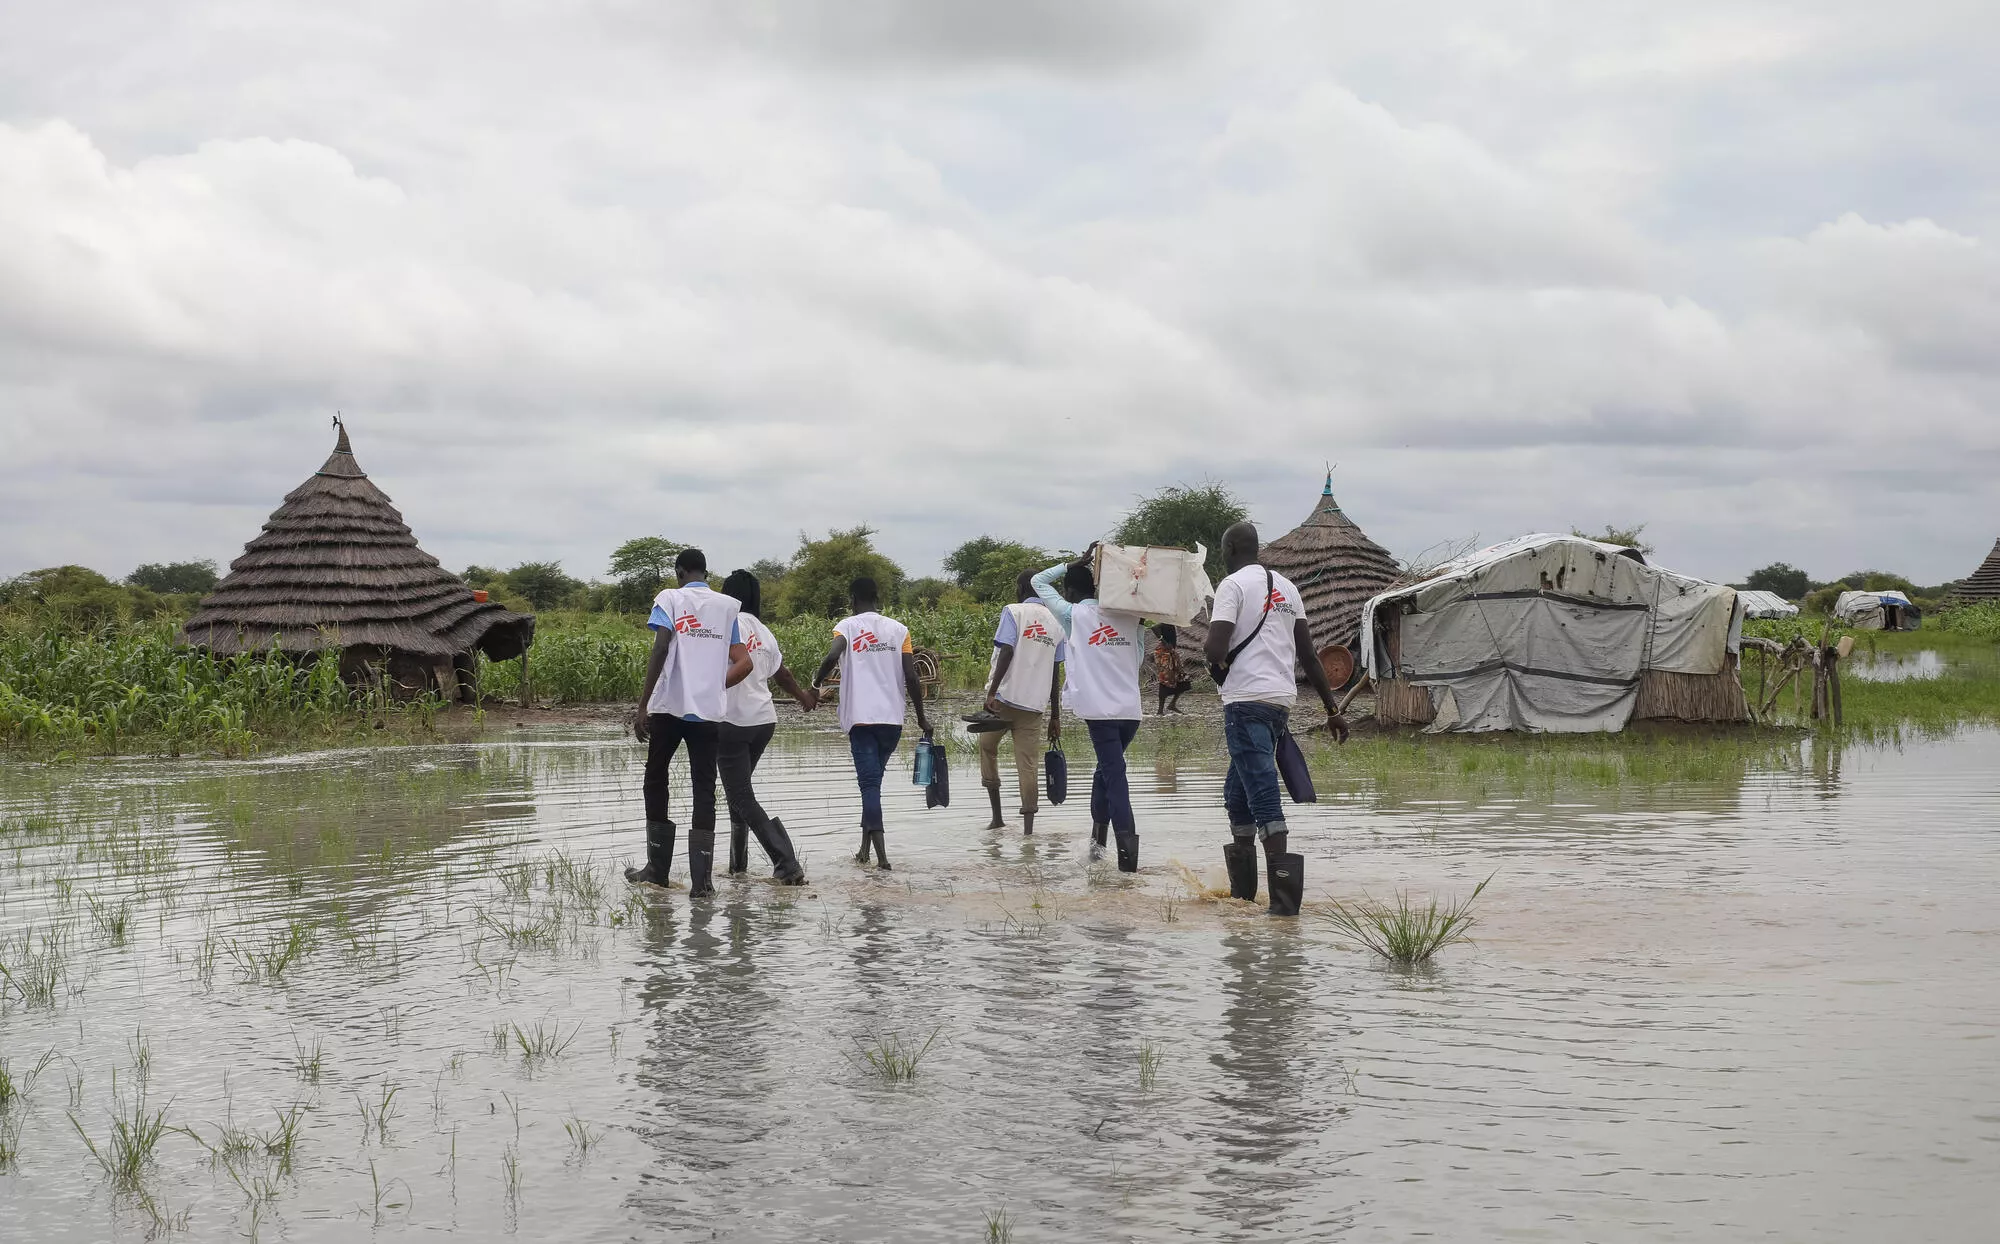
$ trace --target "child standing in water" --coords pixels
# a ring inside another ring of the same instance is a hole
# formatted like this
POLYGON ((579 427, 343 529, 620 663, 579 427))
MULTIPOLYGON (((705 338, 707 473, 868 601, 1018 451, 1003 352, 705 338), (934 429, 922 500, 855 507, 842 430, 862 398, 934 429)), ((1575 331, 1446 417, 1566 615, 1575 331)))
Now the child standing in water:
POLYGON ((838 719, 849 740, 862 800, 862 843, 855 862, 866 864, 871 848, 881 869, 888 870, 881 799, 882 776, 902 734, 906 695, 925 738, 931 736, 907 627, 880 613, 880 589, 871 577, 859 577, 850 586, 851 615, 836 623, 833 642, 813 680, 814 695, 838 666, 841 678, 838 700, 838 719))

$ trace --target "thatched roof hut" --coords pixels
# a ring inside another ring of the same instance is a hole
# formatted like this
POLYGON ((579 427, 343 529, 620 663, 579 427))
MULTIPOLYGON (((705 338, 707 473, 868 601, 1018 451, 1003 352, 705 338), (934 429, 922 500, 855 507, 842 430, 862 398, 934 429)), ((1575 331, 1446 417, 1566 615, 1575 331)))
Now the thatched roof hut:
POLYGON ((1391 586, 1400 572, 1392 556, 1344 514, 1332 494, 1330 471, 1321 497, 1310 516, 1295 529, 1262 547, 1260 562, 1293 581, 1301 591, 1317 649, 1334 644, 1352 646, 1358 634, 1362 607, 1369 598, 1391 586))
POLYGON ((489 603, 423 551, 391 501, 357 466, 344 425, 331 455, 316 473, 287 495, 213 592, 205 598, 183 626, 182 640, 224 655, 278 648, 295 655, 340 648, 343 672, 362 677, 370 666, 409 688, 425 685, 449 691, 455 669, 462 685, 475 649, 498 661, 520 655, 532 643, 535 619, 489 603))
POLYGON ((1996 540, 1994 547, 1980 567, 1954 587, 1947 598, 1950 603, 1977 603, 2000 600, 2000 540, 1996 540))

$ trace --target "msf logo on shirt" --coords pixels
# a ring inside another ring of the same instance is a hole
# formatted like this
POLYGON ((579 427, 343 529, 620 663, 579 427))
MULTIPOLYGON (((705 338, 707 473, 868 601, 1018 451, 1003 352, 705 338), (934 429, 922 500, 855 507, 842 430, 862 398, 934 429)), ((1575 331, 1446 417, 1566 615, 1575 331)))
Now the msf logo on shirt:
POLYGON ((1125 637, 1115 628, 1107 624, 1101 625, 1090 633, 1086 642, 1091 646, 1131 646, 1131 641, 1125 637))
POLYGON ((887 651, 891 645, 880 642, 872 631, 864 630, 854 637, 851 647, 853 652, 858 653, 887 651))
POLYGON ((1265 606, 1265 612, 1277 612, 1289 615, 1296 613, 1291 604, 1281 591, 1275 589, 1270 593, 1265 606))
POLYGON ((703 626, 696 615, 689 613, 674 618, 674 629, 678 635, 693 638, 721 639, 719 633, 703 626))
POLYGON ((1035 640, 1045 643, 1053 643, 1046 628, 1039 621, 1031 621, 1020 631, 1020 637, 1025 640, 1035 640))

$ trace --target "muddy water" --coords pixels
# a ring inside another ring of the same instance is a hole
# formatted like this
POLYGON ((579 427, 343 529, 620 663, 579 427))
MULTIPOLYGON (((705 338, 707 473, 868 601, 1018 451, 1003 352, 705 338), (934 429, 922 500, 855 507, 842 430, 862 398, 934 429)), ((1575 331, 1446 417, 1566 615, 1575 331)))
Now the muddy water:
POLYGON ((639 754, 606 734, 534 735, 484 746, 0 770, 0 923, 18 973, 26 947, 60 946, 60 982, 43 1001, 0 1002, 0 1049, 16 1078, 57 1052, 7 1119, 19 1156, 0 1174, 0 1235, 21 1240, 141 1238, 152 1224, 89 1157, 143 1086, 148 1107, 220 1148, 226 1127, 272 1130, 276 1111, 303 1108, 290 1161, 268 1152, 213 1153, 182 1131, 160 1140, 142 1183, 155 1213, 184 1215, 189 1238, 332 1240, 463 1231, 475 1239, 973 1240, 1003 1211, 1016 1238, 1989 1239, 2000 1212, 2000 736, 1987 731, 1901 749, 1849 748, 1773 772, 1535 797, 1380 799, 1364 781, 1294 813, 1294 840, 1309 856, 1309 892, 1462 892, 1494 873, 1478 940, 1431 971, 1396 971, 1344 947, 1310 917, 1294 925, 1191 895, 1182 864, 1219 882, 1218 770, 1211 762, 1138 760, 1133 767, 1147 867, 1136 880, 1088 863, 1086 813, 1076 802, 1047 814, 1033 839, 986 831, 976 781, 961 758, 957 808, 925 812, 903 768, 890 788, 891 874, 850 864, 856 801, 843 747, 824 736, 783 737, 761 778, 798 838, 816 884, 804 891, 726 880, 713 900, 633 893, 610 877, 639 841, 639 754), (884 1083, 865 1054, 936 1036, 912 1083, 884 1083), (311 945, 271 971, 294 922, 311 945))

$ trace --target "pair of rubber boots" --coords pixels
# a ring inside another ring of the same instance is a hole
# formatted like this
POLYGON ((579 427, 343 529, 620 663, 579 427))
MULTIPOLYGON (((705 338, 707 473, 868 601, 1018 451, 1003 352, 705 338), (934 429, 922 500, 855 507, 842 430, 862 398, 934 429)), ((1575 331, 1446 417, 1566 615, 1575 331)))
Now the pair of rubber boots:
MULTIPOLYGON (((1135 832, 1122 832, 1117 835, 1117 867, 1120 872, 1133 873, 1138 870, 1138 838, 1135 832)), ((1109 822, 1100 822, 1093 825, 1091 859, 1102 859, 1109 832, 1109 822)))
MULTIPOLYGON (((779 818, 768 818, 766 831, 758 834, 759 843, 774 865, 773 877, 781 885, 806 885, 805 871, 798 860, 787 831, 779 818)), ((732 819, 728 872, 732 875, 743 875, 748 873, 748 841, 751 830, 744 822, 732 819)))
MULTIPOLYGON (((1293 853, 1283 853, 1269 861, 1266 868, 1270 900, 1267 910, 1269 915, 1294 917, 1299 914, 1303 895, 1303 856, 1293 853)), ((1224 847, 1225 862, 1229 877, 1231 898, 1255 901, 1258 892, 1257 869, 1257 846, 1252 839, 1238 839, 1224 847)))
POLYGON ((870 830, 864 827, 862 831, 861 847, 854 858, 857 864, 866 865, 869 861, 871 848, 881 870, 888 871, 892 869, 887 857, 883 830, 879 829, 870 830))
MULTIPOLYGON (((668 883, 673 858, 677 828, 671 820, 647 821, 646 864, 643 869, 627 868, 626 875, 628 882, 654 884, 664 888, 668 883)), ((705 831, 691 829, 688 844, 690 891, 692 896, 713 895, 712 870, 714 847, 714 832, 712 827, 705 831)))

